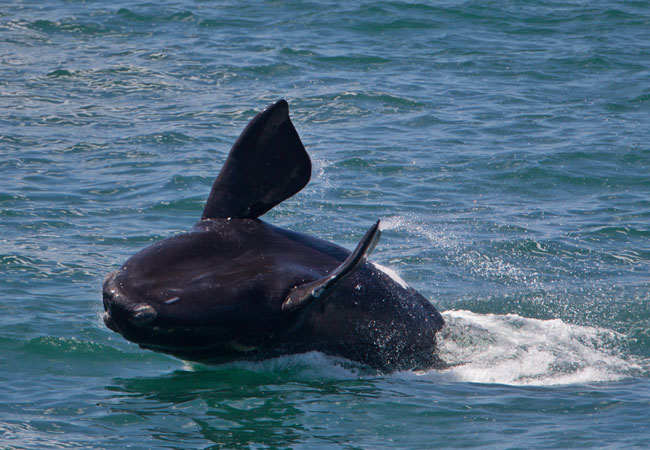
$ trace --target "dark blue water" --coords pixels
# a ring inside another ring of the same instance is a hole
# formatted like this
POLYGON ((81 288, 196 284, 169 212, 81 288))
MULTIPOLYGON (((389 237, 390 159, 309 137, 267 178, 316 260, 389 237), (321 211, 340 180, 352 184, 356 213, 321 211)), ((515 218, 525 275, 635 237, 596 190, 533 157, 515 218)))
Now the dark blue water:
POLYGON ((650 447, 650 5, 649 1, 541 2, 201 2, 45 1, 5 2, 0 9, 0 445, 8 449, 76 448, 396 448, 485 447, 505 448, 650 447), (352 248, 374 220, 383 219, 384 235, 372 258, 393 270, 442 310, 448 324, 440 339, 440 356, 455 365, 449 370, 379 374, 357 364, 317 353, 206 368, 140 349, 105 328, 101 320, 101 280, 130 255, 152 242, 189 229, 200 216, 205 199, 234 139, 256 112, 281 96, 288 99, 293 120, 314 162, 312 181, 301 193, 268 213, 263 220, 352 248))

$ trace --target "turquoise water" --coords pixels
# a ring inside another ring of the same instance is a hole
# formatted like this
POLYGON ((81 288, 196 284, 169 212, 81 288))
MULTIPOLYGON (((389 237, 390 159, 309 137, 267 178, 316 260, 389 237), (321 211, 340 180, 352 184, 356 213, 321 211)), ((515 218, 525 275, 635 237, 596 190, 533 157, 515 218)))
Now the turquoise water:
POLYGON ((650 443, 650 9, 649 1, 389 2, 210 2, 204 1, 114 2, 45 0, 5 3, 0 12, 0 449, 102 448, 395 448, 482 447, 504 448, 649 447, 650 443), (312 181, 302 192, 264 216, 271 223, 353 247, 375 218, 383 218, 384 233, 373 260, 392 269, 441 309, 448 323, 440 339, 440 356, 455 365, 449 370, 379 374, 353 363, 316 353, 205 368, 142 350, 106 329, 101 322, 101 280, 131 254, 152 242, 189 229, 199 217, 211 185, 234 139, 256 112, 280 96, 288 99, 293 120, 314 162, 312 181))

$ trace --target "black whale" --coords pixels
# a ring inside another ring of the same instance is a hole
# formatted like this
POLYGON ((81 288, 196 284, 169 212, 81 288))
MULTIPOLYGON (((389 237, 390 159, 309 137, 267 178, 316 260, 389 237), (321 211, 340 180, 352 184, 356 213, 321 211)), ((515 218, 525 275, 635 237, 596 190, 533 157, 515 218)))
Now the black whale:
POLYGON ((302 189, 312 175, 310 160, 290 119, 286 101, 280 100, 257 115, 238 138, 213 186, 201 219, 189 233, 169 238, 147 247, 127 260, 120 269, 109 274, 103 284, 104 321, 108 327, 144 348, 171 354, 185 360, 216 363, 239 359, 259 359, 285 354, 318 351, 358 361, 383 370, 426 368, 442 364, 435 353, 435 336, 445 322, 432 304, 414 290, 396 281, 374 265, 364 261, 380 237, 379 222, 373 225, 353 252, 313 237, 278 228, 261 221, 258 217, 302 189))

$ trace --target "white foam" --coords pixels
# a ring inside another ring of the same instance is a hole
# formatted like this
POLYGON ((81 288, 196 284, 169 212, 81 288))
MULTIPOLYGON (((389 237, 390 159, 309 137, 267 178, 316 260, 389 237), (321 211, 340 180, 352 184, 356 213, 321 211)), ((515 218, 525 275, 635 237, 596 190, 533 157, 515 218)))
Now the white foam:
POLYGON ((441 358, 451 364, 451 369, 421 372, 416 375, 452 381, 509 384, 514 385, 552 385, 614 381, 630 376, 642 368, 635 362, 624 359, 616 350, 617 344, 624 336, 606 329, 568 324, 559 319, 545 320, 526 318, 513 314, 502 315, 482 314, 459 310, 442 313, 448 324, 440 336, 439 349, 441 358))
MULTIPOLYGON (((608 329, 568 324, 559 319, 545 320, 527 318, 514 314, 501 315, 477 313, 461 310, 443 312, 447 324, 440 334, 438 344, 439 356, 452 366, 445 370, 407 371, 398 372, 385 376, 390 378, 428 380, 434 383, 445 382, 468 382, 528 386, 568 385, 617 381, 647 372, 647 362, 638 362, 621 355, 620 342, 626 337, 608 329)), ((324 379, 347 380, 378 376, 375 371, 361 364, 343 358, 330 356, 317 352, 289 355, 258 361, 237 361, 225 365, 259 373, 285 374, 294 379, 324 379)), ((184 370, 195 370, 195 363, 185 363, 184 370)))

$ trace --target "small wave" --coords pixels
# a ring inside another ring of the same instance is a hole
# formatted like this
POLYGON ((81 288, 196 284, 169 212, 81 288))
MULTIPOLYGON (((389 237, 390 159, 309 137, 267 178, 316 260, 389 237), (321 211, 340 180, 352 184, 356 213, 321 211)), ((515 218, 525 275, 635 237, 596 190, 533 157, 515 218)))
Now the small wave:
POLYGON ((23 345, 23 349, 27 354, 46 357, 51 359, 64 358, 67 360, 76 359, 83 361, 91 361, 95 362, 106 361, 116 361, 131 357, 136 359, 140 359, 141 355, 134 354, 130 355, 110 346, 76 338, 67 338, 51 336, 41 336, 29 340, 23 345))
MULTIPOLYGON (((91 445, 88 438, 75 433, 60 433, 61 437, 55 437, 52 432, 41 429, 28 423, 18 423, 4 422, 0 424, 0 436, 2 436, 1 442, 4 449, 39 448, 43 449, 50 448, 64 449, 65 448, 81 448, 91 445), (11 445, 15 443, 16 447, 11 445)), ((59 424, 54 424, 58 428, 59 424)))
POLYGON ((568 324, 559 319, 545 320, 527 318, 514 314, 499 315, 491 314, 479 314, 463 310, 443 312, 447 325, 440 337, 439 348, 441 358, 451 364, 451 368, 440 371, 425 371, 416 375, 438 380, 516 385, 534 385, 543 386, 616 381, 640 373, 643 369, 641 365, 622 356, 619 343, 626 337, 608 329, 568 324))
MULTIPOLYGON (((147 92, 157 92, 169 90, 175 82, 167 75, 140 65, 124 64, 104 67, 78 69, 69 67, 60 67, 34 79, 34 84, 51 90, 54 85, 61 86, 73 86, 76 91, 89 88, 94 92, 109 92, 113 95, 147 92)), ((84 118, 91 118, 98 114, 98 111, 89 111, 87 105, 76 112, 84 118)), ((60 103, 60 99, 54 100, 41 98, 38 100, 60 103)), ((59 112, 54 117, 58 117, 59 112)), ((97 109, 96 105, 93 109, 97 109)))
POLYGON ((140 12, 132 11, 126 8, 120 8, 117 12, 117 16, 123 19, 134 22, 145 23, 167 23, 190 22, 194 22, 198 19, 191 11, 181 11, 165 15, 159 14, 153 10, 148 12, 140 12))
POLYGON ((335 55, 337 56, 323 55, 318 56, 316 60, 323 63, 342 65, 355 65, 362 66, 368 70, 368 66, 379 65, 388 63, 391 61, 386 58, 370 54, 361 54, 363 53, 349 54, 345 53, 346 54, 335 55))
POLYGON ((114 31, 102 24, 92 23, 84 23, 78 22, 73 18, 66 18, 60 21, 53 21, 40 19, 27 23, 22 21, 21 25, 31 29, 45 33, 69 33, 85 35, 102 35, 112 33, 114 31))
POLYGON ((183 369, 187 371, 212 370, 228 370, 232 369, 241 370, 295 380, 310 379, 325 379, 340 380, 355 379, 371 370, 363 365, 344 358, 330 356, 320 352, 314 351, 308 353, 285 355, 258 361, 239 361, 212 366, 207 366, 199 363, 185 362, 183 369))
POLYGON ((180 146, 185 145, 196 140, 189 136, 179 132, 158 132, 144 135, 139 135, 128 138, 121 141, 127 144, 145 145, 152 144, 157 145, 180 146))
POLYGON ((205 201, 203 196, 192 196, 185 198, 181 198, 169 201, 160 201, 146 208, 143 213, 147 214, 157 212, 163 212, 167 211, 176 212, 185 211, 189 212, 200 213, 205 201))

